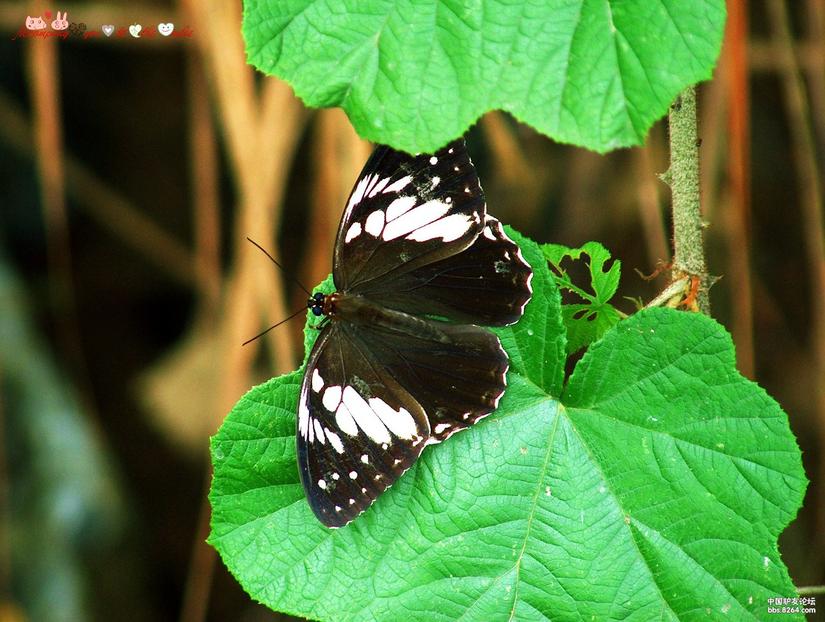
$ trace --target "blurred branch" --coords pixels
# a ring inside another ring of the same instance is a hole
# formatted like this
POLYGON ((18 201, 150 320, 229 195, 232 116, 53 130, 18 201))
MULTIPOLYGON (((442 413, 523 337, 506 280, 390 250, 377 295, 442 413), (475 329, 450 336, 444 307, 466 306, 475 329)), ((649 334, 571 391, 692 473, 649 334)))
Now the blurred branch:
POLYGON ((690 87, 682 92, 670 108, 669 119, 671 163, 665 177, 672 190, 673 236, 674 247, 673 274, 674 282, 686 276, 699 285, 695 293, 695 301, 699 311, 706 314, 710 313, 708 293, 709 280, 704 257, 703 226, 700 202, 698 141, 695 87, 690 87))
MULTIPOLYGON (((251 384, 253 363, 261 340, 242 348, 242 343, 257 331, 262 319, 287 317, 282 275, 264 266, 258 253, 244 238, 251 234, 276 257, 280 255, 276 242, 287 178, 306 116, 305 111, 286 85, 272 78, 263 80, 260 96, 256 91, 253 71, 247 64, 240 29, 241 7, 239 2, 181 0, 181 6, 196 23, 200 36, 195 39, 206 64, 211 94, 214 98, 238 195, 237 217, 235 221, 232 268, 223 290, 220 369, 214 410, 207 414, 216 424, 251 384)), ((215 551, 207 547, 200 532, 208 526, 209 505, 204 491, 198 530, 194 538, 186 590, 180 616, 181 622, 199 622, 206 618, 215 551)), ((288 331, 268 338, 275 359, 271 371, 282 374, 295 364, 296 348, 288 331)))
POLYGON ((71 260, 65 199, 65 185, 62 152, 61 101, 59 92, 60 76, 57 47, 55 39, 27 40, 25 47, 30 98, 32 103, 34 155, 40 187, 49 271, 49 282, 52 306, 52 314, 57 330, 57 336, 65 356, 75 364, 80 353, 80 343, 76 332, 74 295, 71 280, 71 260))
MULTIPOLYGON (((819 153, 825 156, 825 3, 820 0, 807 0, 807 17, 806 21, 809 38, 816 51, 816 55, 820 62, 817 66, 803 65, 809 85, 813 121, 818 137, 819 153)), ((820 163, 820 177, 825 177, 825 157, 820 163)), ((796 46, 797 60, 800 56, 801 49, 796 46)))
POLYGON ((496 175, 501 177, 503 182, 508 185, 525 187, 530 185, 530 167, 518 142, 509 128, 504 113, 497 111, 493 111, 483 116, 479 122, 479 126, 483 131, 488 142, 491 155, 495 162, 496 175))
MULTIPOLYGON (((775 72, 781 70, 782 60, 782 55, 777 42, 767 41, 751 41, 748 46, 748 55, 750 63, 750 70, 754 72, 775 72)), ((812 73, 825 71, 825 57, 821 45, 814 40, 810 42, 795 42, 794 48, 799 64, 808 72, 812 73)), ((822 4, 821 0, 809 0, 813 5, 822 4)))
POLYGON ((736 293, 731 297, 732 317, 732 332, 736 348, 737 361, 740 372, 747 377, 754 378, 753 309, 753 299, 751 278, 750 193, 750 122, 747 50, 747 0, 734 0, 728 3, 728 18, 726 26, 725 53, 728 82, 728 176, 730 213, 727 220, 729 235, 729 275, 735 285, 736 293))
POLYGON ((307 235, 311 242, 309 255, 302 264, 302 274, 307 286, 311 287, 331 273, 332 249, 341 212, 352 188, 352 180, 357 178, 359 172, 369 156, 371 149, 370 143, 358 137, 343 111, 338 108, 318 111, 314 125, 313 150, 314 177, 312 187, 310 220, 307 235))
POLYGON ((636 170, 636 185, 638 193, 638 207, 645 240, 648 261, 651 266, 655 266, 661 262, 668 263, 670 257, 665 230, 665 226, 653 163, 654 159, 653 155, 658 145, 658 131, 650 131, 646 146, 633 150, 634 166, 636 170))
POLYGON ((221 234, 219 203, 217 142, 208 98, 203 95, 208 92, 202 63, 192 47, 187 52, 187 74, 188 86, 191 181, 195 236, 195 268, 204 298, 202 302, 212 315, 217 309, 220 297, 221 277, 220 248, 221 234))
MULTIPOLYGON (((191 259, 187 250, 176 240, 144 216, 125 199, 101 180, 83 164, 66 151, 64 157, 68 195, 74 199, 78 207, 101 226, 109 230, 157 266, 164 268, 164 273, 189 286, 194 285, 195 277, 191 259)), ((25 157, 33 158, 35 154, 31 142, 32 130, 22 111, 5 93, 0 92, 0 138, 25 157)))
MULTIPOLYGON (((793 38, 786 6, 783 0, 769 0, 767 4, 773 35, 777 44, 783 69, 781 76, 791 132, 793 155, 799 185, 805 247, 810 271, 811 325, 811 342, 813 353, 814 378, 819 379, 814 388, 816 403, 815 414, 819 422, 820 443, 825 444, 825 385, 822 381, 825 376, 825 223, 823 217, 822 187, 816 157, 816 152, 804 85, 793 49, 793 38)), ((821 523, 825 515, 825 490, 820 489, 816 509, 821 523)), ((820 477, 825 476, 825 461, 820 460, 820 477)), ((821 550, 823 533, 819 530, 819 550, 821 550)))
POLYGON ((720 183, 721 171, 726 165, 726 151, 727 138, 725 124, 727 116, 729 90, 728 86, 729 78, 728 59, 726 55, 722 54, 716 67, 714 79, 702 85, 701 94, 700 126, 701 144, 700 177, 701 199, 705 218, 709 221, 715 221, 719 218, 720 202, 720 183))

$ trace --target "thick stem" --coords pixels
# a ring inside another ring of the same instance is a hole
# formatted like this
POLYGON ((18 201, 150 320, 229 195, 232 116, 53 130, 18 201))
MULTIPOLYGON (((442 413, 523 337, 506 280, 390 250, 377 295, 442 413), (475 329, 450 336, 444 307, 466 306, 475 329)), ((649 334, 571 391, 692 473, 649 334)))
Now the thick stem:
POLYGON ((671 162, 667 177, 672 193, 674 255, 673 266, 673 281, 685 276, 698 281, 699 286, 696 296, 696 303, 700 311, 706 314, 710 312, 708 289, 709 280, 705 263, 703 243, 703 223, 701 215, 700 197, 698 141, 695 88, 691 87, 683 91, 671 107, 669 118, 671 162))

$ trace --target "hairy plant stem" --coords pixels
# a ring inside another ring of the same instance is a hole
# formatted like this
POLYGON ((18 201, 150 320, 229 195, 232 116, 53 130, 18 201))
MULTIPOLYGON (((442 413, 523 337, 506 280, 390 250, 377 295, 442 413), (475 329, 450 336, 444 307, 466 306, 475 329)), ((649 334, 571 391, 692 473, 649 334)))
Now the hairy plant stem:
POLYGON ((691 87, 682 92, 672 105, 669 114, 669 129, 671 160, 670 167, 664 178, 671 188, 672 198, 674 256, 673 263, 673 282, 688 276, 689 281, 699 285, 695 293, 695 304, 700 312, 710 315, 708 291, 711 280, 708 275, 704 258, 703 237, 704 224, 701 217, 699 171, 698 139, 695 89, 691 87))

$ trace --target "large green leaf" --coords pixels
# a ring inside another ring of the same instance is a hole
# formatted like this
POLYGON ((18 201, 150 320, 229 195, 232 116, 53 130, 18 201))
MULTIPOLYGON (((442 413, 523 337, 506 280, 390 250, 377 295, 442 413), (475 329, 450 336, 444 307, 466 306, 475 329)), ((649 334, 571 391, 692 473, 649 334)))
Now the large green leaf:
POLYGON ((411 152, 431 152, 459 135, 487 110, 502 109, 554 139, 600 151, 642 143, 648 129, 684 87, 710 77, 720 49, 725 16, 723 0, 245 0, 243 30, 250 62, 260 70, 286 80, 310 107, 341 106, 361 136, 411 152))
POLYGON ((732 343, 722 327, 704 316, 668 310, 643 311, 613 328, 584 355, 561 393, 565 345, 558 297, 537 245, 514 235, 535 270, 534 297, 520 323, 499 332, 511 358, 508 389, 496 413, 441 444, 428 447, 418 462, 363 515, 345 528, 330 531, 316 520, 304 499, 295 460, 295 415, 301 372, 295 372, 252 389, 235 407, 212 442, 214 468, 211 542, 249 594, 274 609, 319 620, 444 621, 550 620, 767 619, 767 598, 795 593, 777 549, 777 537, 799 508, 806 483, 798 450, 784 413, 759 387, 736 373, 732 343))

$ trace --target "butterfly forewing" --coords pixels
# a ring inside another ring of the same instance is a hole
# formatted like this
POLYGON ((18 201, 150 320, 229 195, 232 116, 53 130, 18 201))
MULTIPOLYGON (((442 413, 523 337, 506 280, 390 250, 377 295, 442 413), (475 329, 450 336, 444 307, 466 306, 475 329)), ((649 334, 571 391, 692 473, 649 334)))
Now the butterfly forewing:
POLYGON ((300 475, 312 510, 323 523, 331 527, 343 526, 364 510, 415 461, 423 449, 429 436, 428 420, 420 404, 394 380, 390 372, 354 332, 353 327, 342 323, 330 323, 321 332, 308 361, 300 397, 297 442, 300 475))
POLYGON ((499 220, 487 215, 483 232, 468 249, 444 259, 424 265, 414 270, 398 275, 378 291, 367 291, 366 295, 379 299, 384 306, 400 310, 415 309, 417 314, 438 315, 450 320, 493 326, 502 326, 514 323, 522 316, 524 308, 531 296, 532 269, 524 259, 518 246, 507 236, 499 220))
POLYGON ((392 276, 450 256, 467 248, 478 236, 484 223, 485 205, 478 178, 462 139, 454 142, 434 154, 411 156, 384 146, 378 147, 366 165, 353 189, 338 231, 334 254, 333 276, 337 290, 357 293, 367 287, 374 288, 392 276))

